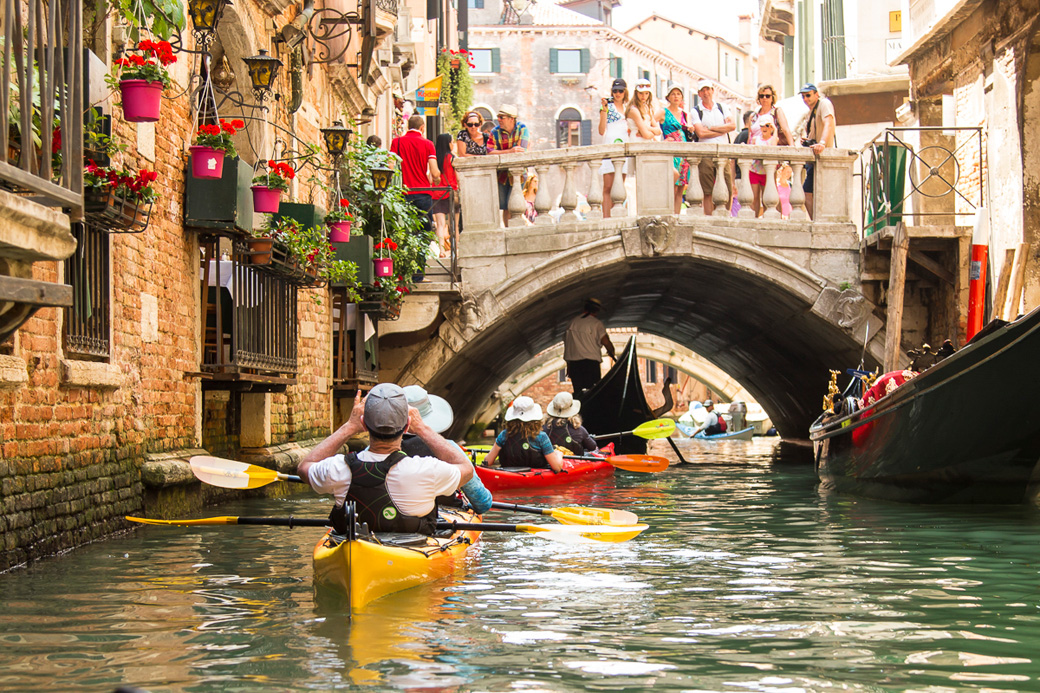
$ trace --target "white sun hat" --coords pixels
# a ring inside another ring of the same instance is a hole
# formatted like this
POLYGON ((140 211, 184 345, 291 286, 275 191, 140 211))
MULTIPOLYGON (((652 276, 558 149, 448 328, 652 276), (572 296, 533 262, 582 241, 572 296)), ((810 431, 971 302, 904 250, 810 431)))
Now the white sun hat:
POLYGON ((564 418, 571 418, 579 413, 581 405, 581 401, 573 399, 572 393, 565 391, 561 391, 553 398, 552 402, 548 405, 546 410, 549 416, 564 418))
POLYGON ((525 422, 536 421, 542 420, 542 412, 541 408, 532 398, 525 396, 521 396, 516 398, 512 404, 506 411, 505 421, 518 420, 525 422))
POLYGON ((417 385, 411 385, 403 388, 409 405, 417 409, 424 422, 437 433, 441 433, 450 427, 453 421, 453 411, 449 403, 439 396, 430 394, 424 389, 417 385))

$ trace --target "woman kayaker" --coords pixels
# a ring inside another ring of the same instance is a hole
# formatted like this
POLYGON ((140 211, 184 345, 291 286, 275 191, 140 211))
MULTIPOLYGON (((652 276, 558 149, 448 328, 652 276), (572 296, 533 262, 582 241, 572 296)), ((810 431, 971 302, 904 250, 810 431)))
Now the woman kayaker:
POLYGON ((570 392, 564 391, 557 393, 546 410, 549 417, 543 429, 554 446, 565 448, 575 455, 584 455, 596 452, 598 447, 594 439, 582 425, 582 421, 579 415, 581 404, 579 400, 575 400, 570 392))
POLYGON ((506 429, 500 432, 485 459, 485 464, 491 466, 501 454, 500 466, 504 467, 539 468, 550 468, 555 472, 560 472, 563 467, 562 454, 555 450, 548 436, 542 429, 542 408, 529 397, 522 396, 516 398, 506 413, 506 429))

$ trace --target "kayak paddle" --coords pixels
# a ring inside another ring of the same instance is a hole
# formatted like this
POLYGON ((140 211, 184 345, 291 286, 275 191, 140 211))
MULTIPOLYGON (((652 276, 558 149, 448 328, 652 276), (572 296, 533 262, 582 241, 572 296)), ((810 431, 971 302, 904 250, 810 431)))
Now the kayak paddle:
POLYGON ((539 514, 549 516, 565 524, 576 525, 585 524, 619 526, 629 526, 638 524, 638 517, 630 511, 576 506, 557 508, 545 508, 500 502, 492 502, 492 508, 496 509, 539 514))
POLYGON ((662 471, 668 468, 669 462, 667 458, 648 455, 630 454, 628 455, 617 455, 605 457, 587 456, 563 455, 564 459, 571 459, 601 461, 605 461, 616 467, 627 471, 649 473, 662 471))
MULTIPOLYGON (((645 524, 621 527, 600 525, 549 525, 447 522, 437 522, 437 530, 448 529, 457 531, 500 532, 515 532, 532 534, 547 539, 572 543, 584 539, 613 543, 628 541, 648 528, 645 524)), ((324 518, 270 517, 227 516, 182 520, 162 520, 127 516, 125 520, 145 524, 175 526, 221 525, 260 525, 298 527, 328 527, 328 520, 324 518)))
POLYGON ((616 433, 600 434, 592 435, 596 439, 615 437, 625 435, 632 434, 645 439, 653 439, 666 438, 672 435, 675 430, 675 423, 673 420, 664 418, 646 422, 629 431, 625 431, 616 433))

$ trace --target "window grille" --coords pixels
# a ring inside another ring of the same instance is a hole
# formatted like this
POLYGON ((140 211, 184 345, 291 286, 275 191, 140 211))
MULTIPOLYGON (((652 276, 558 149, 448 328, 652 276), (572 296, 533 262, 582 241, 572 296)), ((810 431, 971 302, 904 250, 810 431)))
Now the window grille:
POLYGON ((65 261, 65 272, 66 282, 73 287, 73 305, 64 310, 64 341, 66 354, 77 358, 98 360, 107 358, 110 353, 110 294, 111 274, 109 250, 110 246, 110 234, 79 221, 72 225, 72 233, 77 240, 77 251, 65 261))

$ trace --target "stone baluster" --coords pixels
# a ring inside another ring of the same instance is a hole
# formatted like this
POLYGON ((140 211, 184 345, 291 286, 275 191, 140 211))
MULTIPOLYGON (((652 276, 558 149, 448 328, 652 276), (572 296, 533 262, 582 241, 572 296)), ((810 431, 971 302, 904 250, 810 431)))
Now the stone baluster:
POLYGON ((685 198, 691 214, 702 214, 704 192, 701 186, 699 175, 699 164, 701 160, 699 157, 693 157, 689 159, 690 166, 689 177, 689 183, 685 198))
POLYGON ((590 180, 587 201, 591 209, 588 215, 588 219, 593 220, 603 219, 602 210, 603 195, 602 186, 602 174, 599 173, 599 161, 590 161, 585 162, 589 168, 590 180))
POLYGON ((714 206, 713 216, 730 217, 730 198, 724 174, 726 167, 729 166, 729 159, 722 157, 716 157, 714 160, 716 167, 716 178, 713 189, 711 193, 714 206))
POLYGON ((552 207, 552 196, 549 190, 549 164, 540 164, 535 167, 538 181, 538 187, 534 203, 534 207, 537 213, 535 220, 535 225, 554 225, 553 217, 549 213, 552 207))
POLYGON ((738 217, 745 218, 755 218, 755 213, 752 206, 753 198, 753 192, 751 187, 750 176, 752 160, 742 158, 737 160, 737 164, 741 173, 741 177, 735 181, 738 189, 738 201, 740 205, 740 209, 738 213, 738 217))
POLYGON ((572 161, 566 161, 561 164, 565 178, 563 191, 561 196, 560 205, 563 208, 564 212, 560 219, 560 223, 572 223, 580 220, 575 210, 577 206, 577 192, 574 177, 574 173, 578 162, 572 161))
POLYGON ((624 205, 627 197, 627 193, 624 182, 624 175, 620 172, 624 171, 625 157, 611 158, 615 173, 610 193, 610 195, 613 205, 611 212, 611 218, 627 216, 627 211, 624 205))
POLYGON ((774 161, 764 161, 764 166, 766 170, 766 181, 762 193, 762 203, 764 207, 764 217, 770 219, 779 219, 781 214, 778 208, 780 199, 776 184, 776 170, 778 162, 774 161))
POLYGON ((523 195, 522 177, 525 171, 523 167, 510 168, 508 173, 512 180, 512 186, 510 195, 508 201, 509 221, 508 225, 510 228, 515 227, 521 227, 526 225, 524 214, 526 210, 526 202, 523 195))
POLYGON ((790 181, 791 192, 790 195, 790 202, 792 209, 790 216, 790 220, 805 220, 809 218, 805 205, 805 196, 803 188, 803 169, 806 162, 798 161, 791 161, 790 164, 793 172, 790 181))

